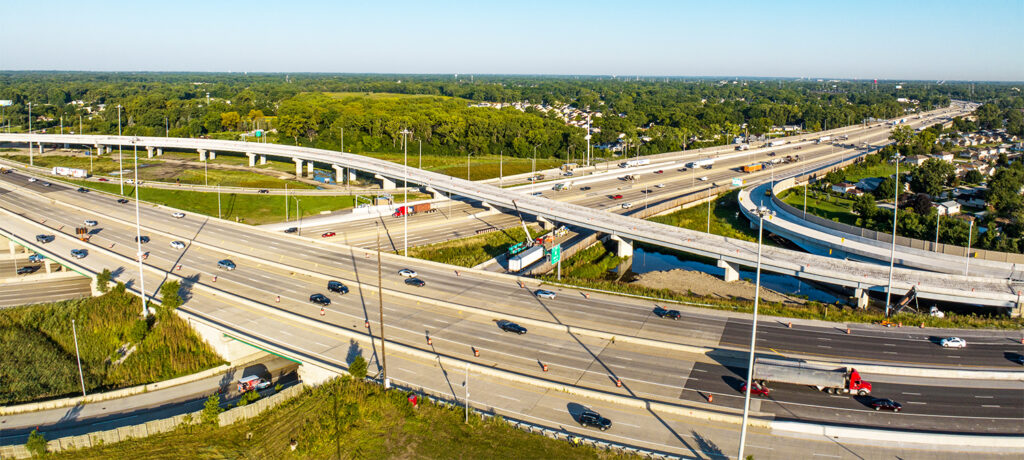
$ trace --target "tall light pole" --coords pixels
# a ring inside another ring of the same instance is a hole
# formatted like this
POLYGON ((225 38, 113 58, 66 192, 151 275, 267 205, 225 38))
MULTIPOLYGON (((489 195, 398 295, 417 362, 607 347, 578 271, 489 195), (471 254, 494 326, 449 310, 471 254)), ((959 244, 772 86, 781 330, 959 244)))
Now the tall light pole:
POLYGON ((375 222, 377 231, 377 245, 378 279, 379 315, 381 345, 381 350, 383 377, 385 388, 389 388, 389 382, 387 376, 384 327, 383 295, 382 282, 382 271, 380 245, 380 231, 379 222, 375 222))
POLYGON ((408 214, 409 214, 407 205, 408 199, 408 184, 407 179, 408 175, 407 156, 407 135, 411 133, 407 128, 400 132, 403 136, 403 191, 403 208, 404 244, 403 255, 408 257, 408 214))
POLYGON ((738 459, 744 458, 744 452, 751 391, 753 384, 753 375, 755 356, 757 323, 758 315, 760 279, 762 246, 763 226, 764 216, 771 214, 766 207, 761 206, 754 213, 758 216, 759 225, 758 230, 758 243, 757 258, 755 280, 755 292, 753 312, 753 320, 751 330, 750 349, 748 363, 748 369, 744 402, 738 459))
POLYGON ((301 221, 302 217, 301 213, 300 204, 301 200, 296 197, 291 197, 296 203, 296 209, 297 223, 298 221, 297 228, 297 235, 301 236, 301 227, 302 223, 301 221))
POLYGON ((80 376, 80 380, 83 396, 84 398, 86 395, 86 391, 84 383, 84 378, 82 370, 79 349, 77 338, 77 331, 74 318, 72 321, 74 342, 75 342, 76 354, 76 359, 78 366, 80 376))
POLYGON ((891 294, 893 278, 895 250, 896 245, 897 229, 898 200, 899 180, 899 166, 901 159, 901 155, 897 152, 894 157, 896 162, 895 187, 894 193, 893 224, 892 240, 890 258, 890 263, 888 279, 888 285, 886 293, 886 298, 885 315, 889 318, 891 305, 891 294))
POLYGON ((938 251, 939 233, 941 214, 938 212, 938 208, 936 212, 937 216, 936 219, 936 223, 935 242, 934 249, 936 252, 938 251))
POLYGON ((972 241, 974 220, 972 219, 970 222, 969 232, 968 237, 969 237, 967 251, 965 254, 965 268, 964 275, 967 276, 969 275, 969 269, 970 253, 972 241))
MULTIPOLYGON (((124 196, 124 183, 122 147, 122 143, 119 139, 118 145, 119 149, 119 168, 120 190, 120 194, 124 196)), ((122 134, 121 129, 121 109, 122 107, 119 103, 118 108, 118 134, 119 138, 122 134)))
MULTIPOLYGON (((29 126, 29 134, 32 134, 32 122, 31 107, 32 103, 28 101, 28 108, 29 114, 28 118, 29 126)), ((30 166, 34 166, 33 149, 31 141, 29 141, 30 165, 30 166)))
POLYGON ((130 141, 133 143, 134 157, 135 208, 136 214, 136 239, 138 263, 139 267, 140 291, 143 305, 142 316, 147 318, 150 314, 147 302, 147 296, 145 288, 143 269, 143 258, 141 229, 139 195, 140 188, 138 184, 138 166, 137 143, 141 140, 138 138, 134 138, 130 141))

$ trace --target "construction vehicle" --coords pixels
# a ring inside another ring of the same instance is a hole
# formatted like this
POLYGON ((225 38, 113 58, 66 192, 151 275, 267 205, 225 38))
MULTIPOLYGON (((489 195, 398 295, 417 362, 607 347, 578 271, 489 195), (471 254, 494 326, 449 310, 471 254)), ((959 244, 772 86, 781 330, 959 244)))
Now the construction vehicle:
POLYGON ((774 382, 810 386, 822 391, 832 394, 856 394, 862 396, 870 394, 872 387, 871 383, 862 380, 860 375, 855 369, 842 366, 817 365, 803 362, 765 358, 757 358, 755 362, 753 380, 763 386, 768 382, 774 382))

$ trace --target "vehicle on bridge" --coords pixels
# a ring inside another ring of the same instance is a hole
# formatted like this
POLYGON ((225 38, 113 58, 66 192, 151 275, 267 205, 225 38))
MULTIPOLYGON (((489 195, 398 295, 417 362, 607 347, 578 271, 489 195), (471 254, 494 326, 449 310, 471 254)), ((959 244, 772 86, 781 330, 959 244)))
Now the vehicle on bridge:
POLYGON ((319 305, 324 306, 328 306, 331 302, 329 298, 322 294, 317 293, 311 295, 309 299, 310 302, 319 305))
POLYGON ((43 255, 39 254, 33 254, 29 256, 28 261, 31 262, 40 262, 44 260, 45 258, 43 255))
POLYGON ((742 167, 742 172, 749 173, 764 170, 764 163, 754 163, 752 164, 746 165, 742 167))
POLYGON ((794 361, 764 358, 757 358, 755 361, 753 381, 763 386, 770 382, 774 382, 810 386, 822 391, 832 394, 856 394, 864 397, 871 392, 872 384, 863 380, 858 372, 854 368, 826 366, 794 361))
POLYGON ((411 278, 407 278, 405 281, 405 284, 410 285, 416 287, 424 287, 426 283, 420 279, 415 277, 411 278))
POLYGON ((341 282, 332 280, 328 282, 327 288, 329 291, 341 294, 346 294, 349 292, 349 288, 341 282))
MULTIPOLYGON (((750 391, 751 395, 762 396, 768 396, 771 390, 767 387, 755 381, 750 391)), ((740 393, 746 393, 747 389, 747 384, 743 383, 740 388, 740 393)))
POLYGON ((703 159, 688 163, 687 166, 691 168, 695 168, 704 167, 708 169, 715 163, 715 159, 703 159))
POLYGON ((418 276, 416 271, 409 269, 406 268, 404 269, 399 270, 398 274, 404 277, 410 278, 418 276))
POLYGON ((957 348, 959 349, 966 348, 967 344, 966 340, 958 337, 948 337, 944 338, 940 341, 940 345, 944 348, 957 348))
POLYGON ((641 166, 645 165, 650 164, 650 160, 646 159, 636 159, 630 160, 619 164, 620 168, 625 168, 641 166))
POLYGON ((236 267, 235 263, 229 259, 226 259, 218 261, 217 265, 219 269, 222 269, 230 271, 235 269, 236 267))
POLYGON ((500 329, 506 332, 510 332, 515 333, 521 335, 527 333, 527 329, 521 326, 516 323, 506 320, 500 320, 496 322, 500 329))
POLYGON ((551 299, 555 299, 556 297, 556 293, 552 291, 544 290, 537 290, 536 292, 535 290, 535 294, 538 298, 551 299))
POLYGON ((86 257, 88 253, 85 249, 74 249, 70 251, 70 253, 73 257, 77 259, 81 259, 86 257))
POLYGON ((889 399, 878 398, 872 401, 870 405, 874 410, 878 411, 883 409, 888 410, 895 412, 900 412, 902 408, 901 404, 893 400, 889 399))
POLYGON ((43 244, 48 243, 54 241, 55 237, 54 235, 45 235, 41 234, 36 236, 36 241, 39 243, 43 244))

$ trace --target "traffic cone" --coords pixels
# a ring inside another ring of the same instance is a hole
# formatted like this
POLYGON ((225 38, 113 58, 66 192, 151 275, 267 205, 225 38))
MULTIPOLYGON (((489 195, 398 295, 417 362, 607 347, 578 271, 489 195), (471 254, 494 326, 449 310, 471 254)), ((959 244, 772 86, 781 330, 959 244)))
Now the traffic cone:
POLYGON ((902 327, 902 322, 900 322, 902 321, 898 322, 898 327, 902 327))
POLYGON ((280 296, 278 296, 280 295, 276 296, 276 302, 280 302, 280 296))
POLYGON ((546 372, 548 371, 548 365, 546 364, 542 364, 543 371, 546 372))
POLYGON ((850 328, 847 328, 846 330, 846 334, 851 334, 851 332, 850 328))
POLYGON ((457 270, 455 270, 455 273, 457 277, 460 276, 461 276, 459 271, 457 270))
POLYGON ((584 293, 585 298, 588 299, 590 298, 590 294, 588 293, 584 293))
POLYGON ((788 322, 787 326, 788 328, 792 328, 792 322, 788 322))
POLYGON ((427 339, 427 341, 428 345, 432 345, 432 340, 429 336, 427 339))
POLYGON ((708 398, 707 398, 709 403, 713 402, 713 396, 712 394, 708 394, 708 398))
POLYGON ((368 320, 364 323, 365 328, 369 328, 370 326, 370 324, 368 320))
POLYGON ((920 327, 920 328, 924 328, 925 326, 924 322, 921 322, 920 327))
POLYGON ((325 308, 323 307, 322 306, 320 312, 321 316, 325 316, 325 308))
POLYGON ((622 384, 620 379, 616 378, 616 387, 622 387, 622 384))
POLYGON ((480 355, 480 354, 479 350, 474 347, 473 348, 473 352, 475 357, 479 357, 480 355))
POLYGON ((212 279, 213 282, 216 282, 217 280, 217 275, 214 275, 212 279))

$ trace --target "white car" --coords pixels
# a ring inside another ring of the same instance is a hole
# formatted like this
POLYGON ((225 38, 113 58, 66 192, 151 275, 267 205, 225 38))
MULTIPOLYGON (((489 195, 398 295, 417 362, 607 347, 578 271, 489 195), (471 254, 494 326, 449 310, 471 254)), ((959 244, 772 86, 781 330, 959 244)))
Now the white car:
POLYGON ((129 184, 133 184, 134 182, 134 180, 132 179, 127 179, 126 178, 125 183, 129 184))
POLYGON ((659 188, 665 188, 665 184, 658 184, 654 187, 659 188))
POLYGON ((170 244, 171 247, 175 249, 184 249, 185 247, 185 243, 181 241, 172 241, 170 244))
POLYGON ((185 214, 181 212, 176 212, 172 214, 172 217, 176 218, 180 218, 178 219, 185 217, 185 214))
POLYGON ((85 220, 84 223, 87 226, 97 226, 98 224, 98 222, 94 220, 85 220))
POLYGON ((31 177, 27 180, 30 182, 36 182, 37 180, 36 178, 32 177, 31 177))
POLYGON ((708 179, 708 177, 707 176, 703 176, 698 179, 701 181, 707 181, 708 179))
POLYGON ((627 209, 632 207, 632 203, 626 202, 628 203, 623 203, 621 206, 622 208, 627 209))
POLYGON ((957 337, 949 337, 941 340, 940 345, 945 348, 966 348, 967 343, 964 339, 957 337))
POLYGON ((556 293, 552 291, 544 290, 537 290, 536 292, 535 290, 535 294, 538 298, 551 299, 555 299, 556 295, 556 293))
POLYGON ((411 269, 401 269, 398 273, 402 276, 407 278, 411 278, 416 277, 418 276, 417 272, 411 269))

